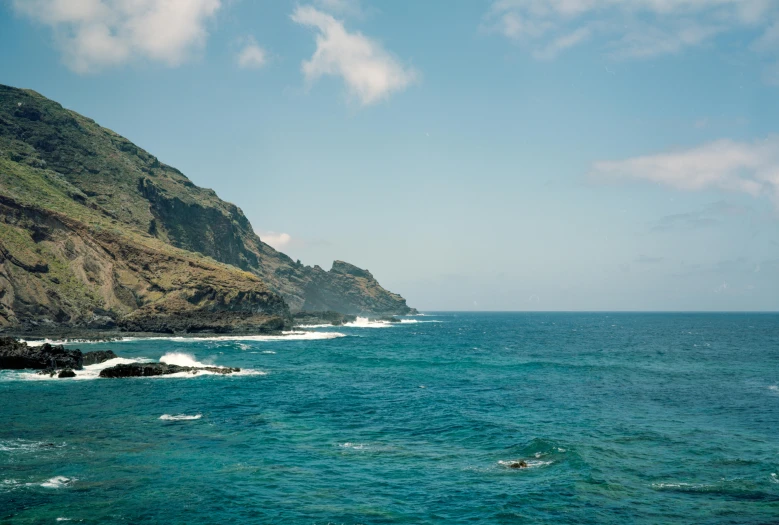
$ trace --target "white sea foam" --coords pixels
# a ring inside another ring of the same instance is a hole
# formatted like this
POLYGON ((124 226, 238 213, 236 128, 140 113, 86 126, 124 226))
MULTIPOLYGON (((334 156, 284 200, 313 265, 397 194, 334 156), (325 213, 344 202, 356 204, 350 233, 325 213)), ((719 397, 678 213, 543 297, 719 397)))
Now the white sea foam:
POLYGON ((40 449, 57 448, 65 447, 64 443, 57 444, 44 442, 30 441, 18 439, 1 441, 0 442, 0 452, 23 453, 36 451, 40 449))
POLYGON ((668 483, 652 483, 651 487, 659 490, 666 489, 689 491, 704 491, 715 487, 715 485, 700 484, 680 482, 670 482, 668 483))
MULTIPOLYGON (((525 462, 527 466, 521 468, 524 469, 539 468, 553 464, 555 462, 550 460, 546 461, 538 460, 526 460, 525 462)), ((520 460, 499 460, 498 464, 505 467, 511 467, 511 465, 515 464, 520 460)))
POLYGON ((260 352, 263 354, 276 354, 276 352, 274 352, 276 351, 267 350, 260 352))
POLYGON ((164 414, 158 418, 161 420, 172 421, 180 421, 197 420, 202 418, 202 414, 189 415, 182 414, 176 415, 164 414))
POLYGON ((365 450, 369 448, 369 445, 362 443, 358 443, 347 442, 337 445, 341 448, 351 449, 356 450, 365 450))
POLYGON ((224 368, 218 366, 197 361, 192 355, 179 352, 170 352, 162 356, 159 361, 164 364, 192 367, 209 367, 224 368))
MULTIPOLYGON (((115 365, 148 362, 152 362, 152 360, 144 358, 129 359, 125 358, 114 358, 98 364, 86 366, 81 370, 75 370, 75 378, 59 379, 56 375, 40 374, 28 371, 0 371, 0 380, 46 381, 51 380, 65 381, 82 380, 90 380, 99 378, 100 371, 115 365)), ((178 352, 166 353, 160 358, 160 362, 182 366, 224 368, 226 367, 198 362, 192 355, 178 352)), ((158 376, 151 376, 150 379, 184 378, 197 377, 203 375, 216 375, 215 371, 199 370, 195 372, 183 372, 158 376)), ((232 376, 243 376, 266 375, 264 371, 253 369, 241 369, 241 371, 228 374, 232 376)), ((2 443, 0 443, 0 451, 2 451, 2 443)))
POLYGON ((778 393, 779 393, 779 385, 772 385, 767 388, 773 392, 778 393))
POLYGON ((56 476, 40 484, 41 487, 47 488, 51 488, 56 489, 64 487, 71 484, 76 481, 76 478, 69 478, 62 476, 56 476))
POLYGON ((382 328, 391 327, 394 323, 388 321, 378 320, 372 320, 366 317, 357 317, 355 321, 343 324, 343 326, 349 327, 364 328, 382 328))
POLYGON ((774 483, 779 483, 779 478, 777 475, 777 473, 772 473, 771 476, 771 481, 774 483))
MULTIPOLYGON (((293 341, 306 340, 324 340, 345 337, 346 334, 335 332, 313 332, 294 330, 282 332, 282 335, 236 335, 192 337, 178 336, 129 337, 117 338, 111 341, 115 343, 128 342, 161 340, 187 343, 228 341, 253 342, 293 341)), ((39 346, 45 343, 56 344, 77 344, 81 345, 92 344, 105 344, 105 341, 76 340, 55 340, 47 339, 32 341, 21 340, 32 346, 39 346)), ((242 350, 250 347, 241 345, 242 350)))

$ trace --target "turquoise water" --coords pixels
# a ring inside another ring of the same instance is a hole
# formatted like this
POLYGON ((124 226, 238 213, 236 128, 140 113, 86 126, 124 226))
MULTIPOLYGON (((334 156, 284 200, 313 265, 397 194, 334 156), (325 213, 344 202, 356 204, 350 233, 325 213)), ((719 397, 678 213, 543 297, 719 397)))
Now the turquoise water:
POLYGON ((15 372, 0 372, 0 523, 55 523, 59 517, 82 523, 296 523, 309 524, 458 523, 651 524, 674 523, 779 523, 779 315, 757 314, 444 314, 412 318, 420 322, 380 328, 362 327, 319 328, 333 339, 261 340, 151 340, 73 345, 86 350, 109 348, 126 358, 159 360, 165 354, 186 353, 194 360, 264 372, 239 376, 108 380, 40 380, 15 372), (515 471, 500 463, 525 458, 530 468, 515 471), (167 415, 190 419, 159 419, 167 415))

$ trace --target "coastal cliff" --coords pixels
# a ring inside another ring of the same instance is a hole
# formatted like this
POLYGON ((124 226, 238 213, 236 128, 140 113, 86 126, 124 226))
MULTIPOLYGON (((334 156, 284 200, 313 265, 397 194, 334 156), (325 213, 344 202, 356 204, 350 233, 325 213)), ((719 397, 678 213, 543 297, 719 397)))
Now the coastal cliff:
POLYGON ((403 298, 382 288, 369 272, 337 260, 330 271, 300 264, 261 241, 238 206, 220 200, 212 190, 196 187, 187 177, 122 137, 32 91, 0 86, 0 328, 17 327, 28 329, 75 327, 157 332, 204 331, 277 331, 292 325, 290 311, 333 310, 349 314, 380 315, 413 313, 403 298))

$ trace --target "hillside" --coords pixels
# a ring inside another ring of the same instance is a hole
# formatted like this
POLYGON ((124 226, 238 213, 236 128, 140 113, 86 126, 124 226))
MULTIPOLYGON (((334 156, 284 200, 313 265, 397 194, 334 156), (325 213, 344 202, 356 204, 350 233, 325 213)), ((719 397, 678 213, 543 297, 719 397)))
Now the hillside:
POLYGON ((405 299, 382 288, 369 272, 337 260, 330 271, 301 265, 261 241, 240 209, 218 198, 212 190, 196 187, 187 177, 122 137, 32 91, 0 86, 0 317, 0 326, 117 325, 128 329, 156 331, 183 328, 211 330, 233 329, 237 318, 245 329, 278 327, 289 319, 289 310, 329 310, 361 314, 409 314, 405 299))

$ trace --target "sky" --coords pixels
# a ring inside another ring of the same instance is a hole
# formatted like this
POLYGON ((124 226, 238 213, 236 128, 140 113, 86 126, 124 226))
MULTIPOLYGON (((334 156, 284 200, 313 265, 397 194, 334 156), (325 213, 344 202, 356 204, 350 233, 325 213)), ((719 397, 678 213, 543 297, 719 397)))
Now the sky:
POLYGON ((243 210, 262 239, 304 263, 327 268, 340 258, 370 270, 382 284, 422 310, 705 310, 738 311, 779 310, 779 2, 772 0, 303 0, 0 0, 0 83, 33 89, 121 134, 243 210))

